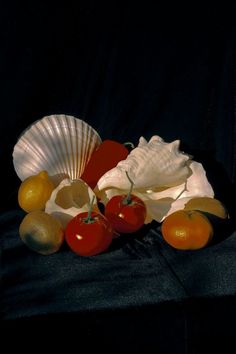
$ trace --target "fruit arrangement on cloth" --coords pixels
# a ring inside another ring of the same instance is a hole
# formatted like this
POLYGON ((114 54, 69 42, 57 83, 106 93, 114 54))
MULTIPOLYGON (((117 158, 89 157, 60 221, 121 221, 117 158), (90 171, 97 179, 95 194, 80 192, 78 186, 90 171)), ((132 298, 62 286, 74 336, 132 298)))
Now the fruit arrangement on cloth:
POLYGON ((214 198, 214 192, 207 178, 202 164, 193 160, 189 155, 179 150, 180 140, 168 143, 155 134, 148 142, 144 137, 140 137, 139 144, 130 151, 125 145, 113 140, 102 140, 97 132, 86 122, 72 116, 60 115, 50 115, 35 122, 25 130, 19 138, 13 150, 13 162, 15 170, 21 181, 18 193, 19 206, 27 213, 20 226, 19 233, 22 240, 30 249, 45 255, 57 252, 65 240, 73 252, 81 256, 94 256, 109 249, 113 239, 121 234, 134 233, 153 220, 161 224, 163 239, 170 245, 180 250, 200 249, 209 244, 214 236, 214 227, 205 212, 225 220, 228 216, 227 210, 221 202, 214 198))

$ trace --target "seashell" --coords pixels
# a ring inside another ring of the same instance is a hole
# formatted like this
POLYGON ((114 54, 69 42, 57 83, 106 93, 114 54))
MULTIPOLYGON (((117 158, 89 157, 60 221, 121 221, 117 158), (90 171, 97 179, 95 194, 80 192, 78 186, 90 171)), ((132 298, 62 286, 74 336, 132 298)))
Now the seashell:
MULTIPOLYGON (((184 209, 187 202, 193 198, 200 197, 205 197, 214 198, 214 192, 206 176, 206 173, 201 163, 194 161, 190 161, 189 166, 191 173, 185 182, 177 186, 161 189, 157 192, 156 188, 143 190, 134 190, 133 193, 143 200, 147 209, 147 216, 145 222, 146 224, 154 220, 161 222, 169 215, 175 211, 178 210, 184 209)), ((105 205, 114 195, 127 193, 129 188, 125 190, 114 188, 109 188, 98 191, 97 195, 105 205)))
POLYGON ((206 176, 206 173, 201 163, 192 160, 188 167, 191 169, 191 175, 187 178, 186 182, 183 183, 177 186, 167 188, 161 191, 157 191, 150 189, 146 189, 146 193, 149 199, 155 200, 169 197, 175 200, 184 198, 189 197, 191 198, 197 196, 203 196, 214 197, 214 192, 206 176))
POLYGON ((53 191, 50 198, 46 203, 45 212, 53 216, 61 222, 64 229, 68 222, 74 217, 78 214, 83 212, 87 212, 93 200, 94 210, 99 211, 97 204, 97 199, 95 194, 91 188, 81 179, 76 180, 72 181, 71 179, 67 178, 60 182, 60 183, 53 191))
POLYGON ((22 181, 29 177, 45 169, 57 185, 65 177, 72 179, 78 179, 82 174, 93 152, 102 142, 100 137, 94 129, 84 121, 72 116, 64 115, 51 115, 43 118, 33 123, 22 133, 14 147, 13 154, 13 163, 16 173, 22 181))
POLYGON ((179 147, 180 141, 178 140, 168 143, 164 142, 162 138, 158 136, 153 136, 148 143, 143 137, 140 138, 138 146, 133 150, 130 153, 126 159, 118 163, 117 166, 106 173, 100 178, 97 185, 99 190, 112 187, 122 189, 129 189, 130 183, 125 173, 127 171, 131 180, 134 182, 134 189, 145 189, 155 187, 169 187, 181 184, 185 181, 190 174, 189 164, 190 156, 179 151, 179 147))

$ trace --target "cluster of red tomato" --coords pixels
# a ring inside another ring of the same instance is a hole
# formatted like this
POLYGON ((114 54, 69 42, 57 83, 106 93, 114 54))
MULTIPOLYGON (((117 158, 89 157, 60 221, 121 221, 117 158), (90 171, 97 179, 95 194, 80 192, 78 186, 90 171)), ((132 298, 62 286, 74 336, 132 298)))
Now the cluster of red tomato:
MULTIPOLYGON (((133 184, 127 175, 131 185, 129 193, 125 195, 119 195, 112 197, 106 205, 103 213, 94 212, 91 205, 91 210, 87 213, 82 213, 73 218, 68 224, 65 231, 65 238, 70 248, 76 253, 82 256, 90 256, 98 254, 106 250, 110 245, 115 235, 122 233, 132 233, 137 231, 143 226, 146 216, 146 207, 143 201, 132 193, 133 184)), ((124 145, 112 140, 104 140, 97 150, 93 154, 81 178, 93 189, 96 185, 100 177, 106 172, 117 165, 118 162, 126 158, 130 151, 124 145)))
POLYGON ((111 198, 105 207, 104 215, 100 213, 92 211, 81 213, 72 219, 67 225, 65 232, 65 238, 70 248, 76 253, 82 256, 90 256, 98 254, 106 250, 112 242, 113 238, 116 233, 132 233, 138 231, 143 226, 146 216, 146 208, 144 202, 136 196, 131 194, 125 195, 118 195, 111 198))

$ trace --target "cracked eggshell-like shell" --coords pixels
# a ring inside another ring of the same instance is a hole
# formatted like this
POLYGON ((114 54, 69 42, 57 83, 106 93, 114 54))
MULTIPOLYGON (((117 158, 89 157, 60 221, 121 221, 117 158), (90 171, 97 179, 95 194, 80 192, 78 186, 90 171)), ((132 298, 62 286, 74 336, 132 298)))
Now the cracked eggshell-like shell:
POLYGON ((45 212, 52 215, 62 223, 64 229, 69 221, 74 217, 80 213, 88 211, 91 204, 93 200, 93 210, 99 212, 97 204, 97 199, 95 194, 91 188, 81 179, 73 180, 65 178, 52 193, 50 198, 46 204, 45 212))

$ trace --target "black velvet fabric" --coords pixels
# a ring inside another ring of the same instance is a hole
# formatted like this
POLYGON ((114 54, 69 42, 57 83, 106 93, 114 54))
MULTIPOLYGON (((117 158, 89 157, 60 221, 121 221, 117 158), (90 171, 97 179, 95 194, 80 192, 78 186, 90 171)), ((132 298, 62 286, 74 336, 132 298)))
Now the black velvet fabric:
POLYGON ((18 210, 14 210, 2 215, 0 222, 2 232, 1 243, 1 269, 2 299, 1 304, 2 330, 9 346, 12 335, 20 340, 30 338, 43 348, 46 341, 54 348, 63 344, 70 346, 79 342, 80 347, 85 346, 87 350, 101 349, 105 352, 129 353, 171 353, 208 353, 220 348, 230 353, 234 342, 234 335, 236 308, 235 296, 236 290, 236 234, 229 223, 224 224, 224 230, 229 232, 226 238, 202 250, 188 252, 174 250, 163 241, 160 231, 160 225, 152 223, 134 235, 117 239, 107 252, 93 257, 79 257, 70 251, 65 244, 59 252, 50 256, 43 256, 30 251, 21 241, 18 234, 18 227, 24 213, 18 210))
POLYGON ((67 349, 88 352, 96 350, 112 353, 172 353, 179 354, 217 353, 235 353, 236 303, 236 249, 235 178, 236 155, 235 120, 235 44, 234 7, 208 6, 182 10, 176 5, 156 8, 148 3, 98 2, 90 0, 68 5, 62 2, 46 5, 37 1, 26 4, 14 1, 3 6, 1 13, 1 108, 0 150, 1 166, 0 266, 1 284, 1 334, 9 348, 15 343, 32 351, 29 338, 37 348, 54 350, 66 343, 67 349), (97 130, 103 139, 114 139, 120 142, 131 141, 136 145, 141 135, 148 139, 153 135, 159 135, 167 141, 181 139, 181 149, 192 155, 194 159, 202 163, 217 198, 223 202, 229 211, 230 219, 222 222, 212 217, 215 230, 213 243, 207 248, 193 252, 174 250, 163 241, 160 231, 160 224, 154 222, 142 228, 140 232, 114 240, 108 251, 95 257, 79 257, 72 253, 65 243, 57 254, 42 256, 32 252, 21 242, 18 232, 19 225, 25 214, 17 205, 17 192, 20 182, 12 165, 12 151, 19 135, 33 121, 54 113, 70 114, 85 120, 97 130))

